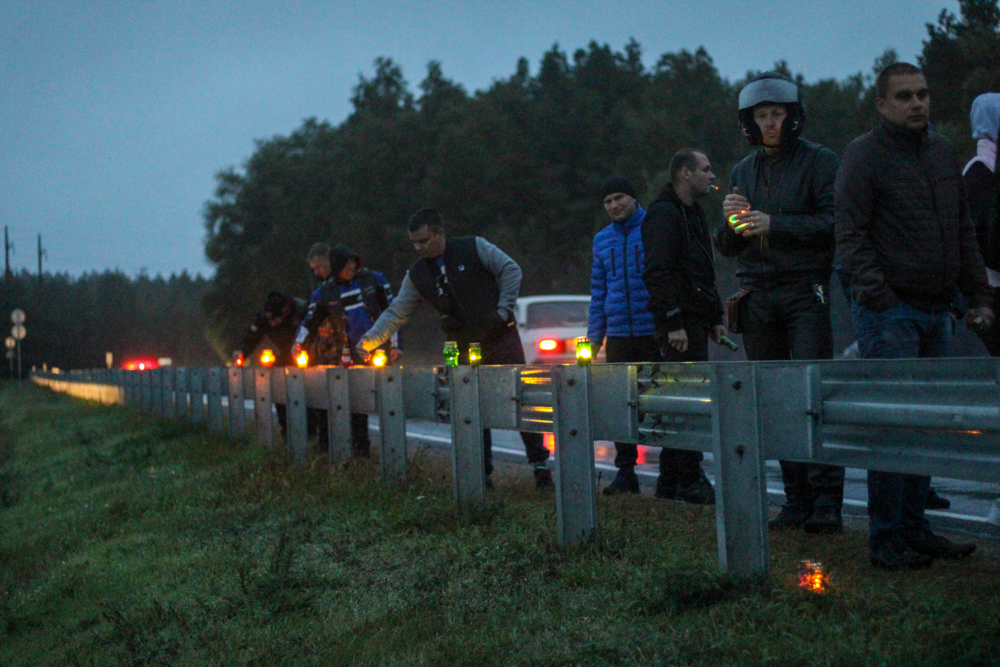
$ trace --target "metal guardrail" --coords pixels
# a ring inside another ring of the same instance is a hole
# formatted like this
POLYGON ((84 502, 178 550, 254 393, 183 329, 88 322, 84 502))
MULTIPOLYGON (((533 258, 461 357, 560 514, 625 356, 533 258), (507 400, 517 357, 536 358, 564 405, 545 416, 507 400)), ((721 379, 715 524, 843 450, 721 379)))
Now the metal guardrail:
POLYGON ((331 464, 342 464, 350 458, 350 413, 378 414, 381 432, 381 466, 383 481, 393 485, 406 479, 406 418, 451 424, 455 500, 459 510, 484 503, 482 431, 488 428, 554 433, 557 531, 561 546, 588 540, 597 529, 594 439, 712 452, 716 462, 718 557, 722 571, 769 576, 765 459, 794 460, 1000 483, 1000 360, 978 358, 861 361, 602 364, 591 366, 530 366, 342 368, 165 368, 148 371, 100 370, 55 375, 35 372, 34 382, 82 397, 133 406, 162 416, 207 423, 208 430, 241 436, 248 432, 244 400, 253 398, 256 442, 273 448, 272 404, 286 405, 288 447, 295 464, 305 464, 307 453, 306 410, 311 407, 327 411, 331 464), (223 396, 228 404, 228 419, 223 416, 223 396))

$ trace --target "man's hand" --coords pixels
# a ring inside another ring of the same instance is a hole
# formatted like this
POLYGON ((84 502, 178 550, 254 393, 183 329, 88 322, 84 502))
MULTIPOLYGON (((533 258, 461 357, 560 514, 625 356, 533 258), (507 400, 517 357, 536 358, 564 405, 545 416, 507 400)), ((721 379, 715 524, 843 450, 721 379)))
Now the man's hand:
POLYGON ((721 344, 721 337, 726 334, 726 329, 724 325, 718 324, 713 326, 713 327, 709 333, 710 338, 716 343, 721 344))
POLYGON ((687 351, 689 342, 686 330, 680 328, 679 330, 668 332, 668 344, 679 352, 683 353, 687 351))
POLYGON ((968 328, 973 331, 979 333, 987 331, 993 324, 995 317, 991 308, 987 307, 980 307, 978 308, 972 308, 967 311, 965 317, 965 322, 968 328))
POLYGON ((723 209, 724 215, 727 219, 731 216, 749 210, 751 205, 748 199, 739 193, 738 187, 734 187, 732 193, 726 195, 723 204, 723 209))
POLYGON ((764 235, 769 232, 771 219, 769 215, 760 211, 754 210, 750 210, 736 214, 734 219, 730 220, 730 225, 736 233, 740 234, 744 237, 752 237, 764 235))
POLYGON ((389 351, 389 362, 394 365, 402 356, 402 351, 397 348, 391 348, 389 351))
POLYGON ((355 351, 360 355, 366 358, 370 349, 374 349, 374 345, 364 339, 360 340, 355 347, 355 351))

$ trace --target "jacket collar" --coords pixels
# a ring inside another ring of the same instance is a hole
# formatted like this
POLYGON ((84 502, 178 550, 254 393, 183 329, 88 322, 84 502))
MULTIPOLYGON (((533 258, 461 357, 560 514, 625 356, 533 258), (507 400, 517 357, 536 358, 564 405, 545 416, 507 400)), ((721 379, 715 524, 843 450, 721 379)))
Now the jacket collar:
POLYGON ((646 212, 637 201, 635 213, 627 220, 623 224, 612 220, 612 224, 621 228, 626 235, 639 225, 640 225, 646 214, 646 212))
POLYGON ((675 189, 672 183, 668 183, 660 192, 660 199, 663 199, 675 205, 681 210, 687 209, 692 210, 699 214, 701 213, 701 207, 699 202, 696 200, 692 206, 686 206, 677 194, 675 189))
POLYGON ((927 139, 929 132, 929 128, 919 131, 912 130, 893 124, 882 116, 876 129, 876 134, 885 141, 907 150, 918 150, 927 139))

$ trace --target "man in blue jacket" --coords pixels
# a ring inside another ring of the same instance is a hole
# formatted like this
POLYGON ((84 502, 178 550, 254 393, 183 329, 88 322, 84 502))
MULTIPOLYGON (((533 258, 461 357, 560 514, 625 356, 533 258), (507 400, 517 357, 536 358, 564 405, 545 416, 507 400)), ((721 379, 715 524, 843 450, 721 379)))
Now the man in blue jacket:
MULTIPOLYGON (((384 274, 362 267, 362 257, 347 245, 337 244, 331 248, 324 243, 316 243, 310 250, 307 260, 316 277, 323 281, 312 295, 307 314, 300 324, 296 340, 295 353, 304 348, 310 351, 310 365, 335 365, 341 363, 344 349, 350 349, 353 363, 362 365, 366 362, 354 348, 363 335, 389 306, 393 299, 391 287, 384 274)), ((352 449, 356 455, 367 456, 370 448, 367 413, 351 414, 352 449)), ((324 450, 327 444, 326 415, 313 414, 319 433, 319 449, 324 450)), ((398 332, 382 345, 387 349, 390 362, 395 363, 400 357, 398 332)))
MULTIPOLYGON (((606 337, 606 360, 611 363, 657 362, 661 360, 659 347, 654 338, 654 319, 648 308, 649 295, 642 277, 645 263, 641 227, 646 212, 637 201, 635 189, 627 177, 613 176, 604 183, 601 192, 602 203, 612 222, 595 236, 593 246, 590 311, 587 335, 593 343, 595 356, 606 337)), ((619 469, 616 477, 604 491, 605 495, 639 492, 639 484, 634 469, 638 457, 637 444, 616 442, 615 466, 619 469)), ((660 456, 660 479, 688 478, 693 471, 673 469, 679 466, 696 468, 695 477, 702 479, 699 461, 690 457, 676 457, 676 450, 664 450, 660 456)))

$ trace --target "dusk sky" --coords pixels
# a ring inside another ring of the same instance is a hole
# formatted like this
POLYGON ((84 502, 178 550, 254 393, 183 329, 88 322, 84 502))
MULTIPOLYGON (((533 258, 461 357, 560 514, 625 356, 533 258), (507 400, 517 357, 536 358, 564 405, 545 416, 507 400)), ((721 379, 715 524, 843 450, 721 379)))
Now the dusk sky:
POLYGON ((723 76, 732 80, 783 59, 809 80, 870 72, 874 59, 890 46, 904 59, 915 60, 927 28, 944 8, 958 13, 956 0, 703 1, 461 2, 93 2, 0 1, 0 138, 0 216, 16 247, 11 266, 36 270, 36 235, 41 232, 48 254, 46 270, 74 274, 115 267, 133 275, 144 269, 153 275, 187 271, 211 276, 212 268, 203 256, 203 205, 212 195, 217 171, 242 164, 254 150, 254 140, 291 132, 308 116, 339 123, 350 113, 349 96, 360 75, 371 76, 375 57, 388 56, 400 64, 412 88, 424 77, 427 61, 441 60, 445 75, 473 91, 513 74, 518 57, 527 57, 535 73, 542 54, 556 42, 569 53, 593 40, 621 49, 632 36, 642 45, 646 66, 653 66, 662 53, 705 46, 723 76))

